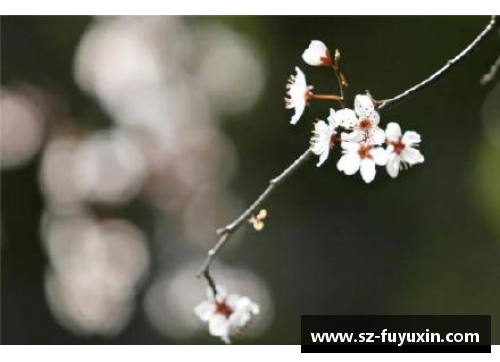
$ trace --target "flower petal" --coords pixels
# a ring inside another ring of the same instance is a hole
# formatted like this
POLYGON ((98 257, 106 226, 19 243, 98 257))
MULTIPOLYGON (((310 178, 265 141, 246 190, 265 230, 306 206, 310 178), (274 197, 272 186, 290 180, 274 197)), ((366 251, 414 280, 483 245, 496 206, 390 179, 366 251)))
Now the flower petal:
POLYGON ((417 132, 411 131, 406 131, 402 138, 402 141, 405 145, 410 146, 417 144, 421 142, 421 137, 417 132))
POLYGON ((237 308, 239 302, 242 297, 240 295, 236 294, 231 294, 226 297, 225 302, 233 311, 237 308))
POLYGON ((360 118, 370 118, 370 117, 375 110, 374 104, 373 103, 370 97, 366 95, 357 95, 355 98, 355 109, 356 113, 359 117, 360 118))
POLYGON ((303 113, 305 109, 306 104, 305 103, 297 104, 295 107, 295 112, 291 119, 290 123, 294 125, 295 124, 298 122, 303 113))
POLYGON ((220 337, 225 336, 229 336, 230 328, 230 324, 228 319, 224 316, 220 314, 215 314, 209 321, 209 333, 214 336, 220 337))
POLYGON ((400 156, 396 153, 391 153, 386 164, 386 168, 387 172, 392 178, 396 178, 398 176, 400 167, 400 156))
POLYGON ((363 179, 366 183, 369 183, 373 181, 375 177, 376 171, 375 166, 375 162, 370 159, 366 158, 362 160, 361 159, 360 168, 360 172, 363 179))
POLYGON ((327 149, 322 153, 320 155, 319 160, 317 164, 315 165, 318 167, 322 166, 323 163, 328 159, 329 153, 329 149, 327 149))
MULTIPOLYGON (((241 328, 245 326, 251 319, 254 313, 253 312, 255 309, 256 304, 251 301, 248 297, 242 297, 238 302, 235 309, 234 313, 230 316, 231 327, 241 328)), ((258 311, 258 305, 257 307, 257 313, 258 311)))
POLYGON ((326 134, 330 134, 330 126, 324 121, 321 120, 317 122, 314 124, 315 128, 314 132, 321 135, 326 134))
POLYGON ((355 129, 357 130, 355 130, 348 134, 346 140, 351 143, 357 143, 365 140, 366 137, 365 132, 355 129))
POLYGON ((383 143, 384 143, 386 137, 385 134, 384 130, 383 130, 377 126, 370 128, 370 139, 375 145, 379 145, 383 143))
POLYGON ((295 112, 291 119, 290 124, 296 124, 302 115, 304 111, 307 104, 306 95, 310 90, 307 84, 306 78, 304 74, 299 67, 295 67, 296 75, 292 77, 288 84, 288 93, 289 98, 286 98, 286 108, 294 108, 295 112))
POLYGON ((316 40, 312 40, 308 48, 303 52, 302 57, 305 62, 310 65, 315 66, 320 66, 329 64, 329 54, 328 49, 323 42, 316 40))
POLYGON ((356 173, 359 169, 360 165, 360 158, 358 154, 356 153, 347 153, 340 158, 337 164, 337 166, 338 170, 343 172, 347 175, 352 175, 356 173))
POLYGON ((411 166, 419 163, 423 163, 424 161, 424 157, 418 149, 411 147, 405 147, 405 148, 401 154, 402 159, 406 162, 411 166))
POLYGON ((293 82, 302 88, 306 88, 307 87, 307 83, 305 75, 303 71, 297 66, 295 67, 296 75, 295 82, 293 82))
POLYGON ((357 153, 357 152, 359 149, 359 145, 358 143, 350 142, 342 142, 341 145, 342 149, 347 152, 357 153))
POLYGON ((328 157, 331 146, 331 137, 335 132, 333 127, 323 121, 319 121, 315 124, 314 135, 311 140, 311 151, 316 155, 320 156, 319 161, 317 165, 319 167, 325 162, 328 157))
POLYGON ((394 122, 392 122, 387 124, 385 133, 386 137, 389 142, 398 142, 401 137, 401 130, 400 125, 394 122))
POLYGON ((204 322, 208 322, 211 317, 212 317, 216 310, 214 303, 208 301, 204 301, 194 308, 194 311, 199 318, 204 322))
POLYGON ((354 128, 354 127, 358 121, 358 119, 355 112, 351 109, 349 109, 345 108, 340 110, 335 113, 334 118, 334 124, 337 126, 341 126, 346 129, 350 129, 354 128))
POLYGON ((372 113, 367 116, 368 119, 370 120, 371 124, 375 126, 379 124, 380 120, 380 116, 378 112, 375 110, 373 110, 372 113))
POLYGON ((371 154, 376 165, 383 166, 387 163, 388 157, 388 152, 384 149, 380 147, 377 147, 371 150, 371 154))
POLYGON ((329 113, 330 111, 328 118, 327 116, 327 120, 330 126, 335 127, 337 127, 341 124, 336 124, 335 121, 335 117, 336 111, 334 109, 330 108, 329 113))

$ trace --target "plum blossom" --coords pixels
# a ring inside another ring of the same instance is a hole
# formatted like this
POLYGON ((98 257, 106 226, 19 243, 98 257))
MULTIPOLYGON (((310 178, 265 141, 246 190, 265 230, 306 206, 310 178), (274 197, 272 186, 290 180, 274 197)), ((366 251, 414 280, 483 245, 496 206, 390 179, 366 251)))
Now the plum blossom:
POLYGON ((330 150, 333 145, 332 139, 334 135, 336 135, 335 127, 335 123, 329 117, 327 122, 321 120, 315 123, 315 127, 313 131, 313 135, 310 142, 311 144, 311 150, 314 154, 319 156, 319 160, 316 167, 319 167, 325 162, 329 155, 330 150))
POLYGON ((248 297, 235 294, 227 294, 226 290, 221 286, 217 286, 217 292, 215 296, 210 287, 208 288, 207 296, 208 300, 202 301, 194 310, 195 314, 204 322, 208 324, 209 331, 211 335, 221 338, 227 344, 231 343, 230 338, 241 331, 251 320, 254 316, 259 314, 259 306, 255 303, 251 301, 248 297))
POLYGON ((323 42, 316 40, 312 40, 308 48, 303 52, 302 57, 304 61, 308 64, 312 66, 327 66, 331 65, 331 59, 329 51, 327 47, 323 42))
POLYGON ((333 124, 337 127, 341 126, 342 127, 349 130, 354 128, 358 121, 356 114, 352 109, 344 108, 335 112, 333 109, 330 109, 330 114, 328 118, 328 121, 333 124))
POLYGON ((389 123, 386 128, 386 138, 388 157, 386 168, 389 175, 394 178, 398 176, 399 170, 403 167, 413 166, 413 165, 424 162, 424 157, 416 147, 418 147, 422 137, 416 132, 412 131, 407 131, 402 135, 400 126, 396 123, 389 123))
POLYGON ((378 126, 380 119, 380 117, 370 97, 366 95, 357 95, 355 98, 355 112, 358 118, 356 123, 352 127, 353 131, 346 137, 349 142, 359 142, 367 140, 374 144, 378 145, 383 143, 385 139, 384 131, 378 126))
POLYGON ((295 109, 295 113, 291 119, 291 124, 296 124, 302 115, 309 100, 312 94, 311 91, 313 87, 307 85, 306 77, 299 67, 295 67, 296 75, 291 75, 289 80, 287 84, 287 93, 289 97, 285 99, 286 109, 295 109))
POLYGON ((387 153, 382 147, 376 147, 372 144, 362 141, 358 143, 350 142, 342 142, 342 156, 338 162, 337 165, 338 170, 343 172, 347 175, 353 175, 359 170, 363 179, 367 184, 374 180, 376 172, 376 165, 383 166, 387 163, 387 153))

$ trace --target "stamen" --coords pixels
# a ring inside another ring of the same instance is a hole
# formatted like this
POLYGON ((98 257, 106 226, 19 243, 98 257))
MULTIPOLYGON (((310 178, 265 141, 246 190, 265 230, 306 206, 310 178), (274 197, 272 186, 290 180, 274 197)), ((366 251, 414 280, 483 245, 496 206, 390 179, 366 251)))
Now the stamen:
POLYGON ((371 159, 373 158, 370 152, 373 147, 372 145, 368 145, 368 146, 364 143, 360 143, 358 153, 361 159, 371 159))
POLYGON ((227 318, 229 318, 233 312, 233 310, 234 309, 230 308, 224 301, 220 303, 218 302, 215 303, 216 307, 216 313, 224 316, 227 318))
POLYGON ((400 139, 396 142, 387 142, 394 147, 394 152, 398 154, 398 155, 402 153, 402 152, 405 148, 405 144, 402 142, 402 138, 398 138, 400 139))

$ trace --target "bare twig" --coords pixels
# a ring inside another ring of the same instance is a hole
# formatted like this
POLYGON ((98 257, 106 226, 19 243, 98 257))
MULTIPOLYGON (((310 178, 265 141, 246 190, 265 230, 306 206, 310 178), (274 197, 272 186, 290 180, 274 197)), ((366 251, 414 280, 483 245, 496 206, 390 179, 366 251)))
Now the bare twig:
POLYGON ((473 53, 492 32, 498 25, 496 16, 492 16, 490 21, 481 33, 463 50, 457 55, 451 59, 441 68, 423 81, 419 83, 398 95, 392 98, 380 101, 378 101, 378 109, 380 110, 389 108, 407 99, 431 85, 445 75, 463 60, 473 53))
POLYGON ((293 173, 303 164, 308 160, 312 153, 309 148, 288 167, 276 177, 270 180, 267 188, 260 195, 242 214, 229 224, 217 230, 217 234, 221 236, 213 248, 209 250, 206 260, 197 277, 204 275, 207 280, 214 293, 216 293, 214 281, 209 272, 210 265, 213 260, 222 247, 226 244, 232 234, 246 221, 254 214, 275 189, 280 184, 293 173))
POLYGON ((486 85, 492 81, 496 76, 499 70, 500 66, 500 56, 498 56, 498 57, 491 67, 488 73, 483 76, 480 81, 481 85, 486 85))
POLYGON ((335 50, 334 57, 335 58, 331 59, 331 64, 335 74, 338 84, 340 92, 340 97, 339 102, 342 108, 345 108, 345 97, 344 90, 347 86, 348 85, 345 78, 344 74, 341 72, 340 67, 340 54, 339 50, 335 50))
MULTIPOLYGON (((248 208, 243 213, 230 223, 223 227, 217 230, 219 238, 213 248, 209 250, 205 261, 197 276, 199 277, 204 276, 215 295, 217 293, 216 284, 210 273, 210 266, 214 259, 230 238, 260 207, 277 187, 281 183, 303 165, 308 160, 312 153, 311 149, 307 149, 294 162, 275 178, 271 179, 268 186, 248 208)), ((378 104, 378 110, 384 110, 401 102, 432 84, 441 78, 462 60, 471 54, 481 44, 497 25, 496 16, 492 16, 491 20, 484 30, 478 35, 472 43, 440 69, 425 80, 402 93, 392 98, 381 101, 376 101, 378 104)), ((337 65, 334 69, 338 78, 341 91, 341 97, 344 98, 343 90, 347 84, 340 71, 337 65)))

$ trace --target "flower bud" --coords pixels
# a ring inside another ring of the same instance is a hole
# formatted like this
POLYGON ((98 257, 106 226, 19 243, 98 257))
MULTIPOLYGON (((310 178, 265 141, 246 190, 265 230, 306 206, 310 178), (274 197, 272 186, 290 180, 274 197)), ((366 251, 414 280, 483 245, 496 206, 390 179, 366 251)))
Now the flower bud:
POLYGON ((329 51, 325 44, 323 42, 316 40, 312 40, 308 48, 303 52, 302 57, 304 61, 308 64, 312 66, 327 66, 331 65, 331 59, 329 51))

